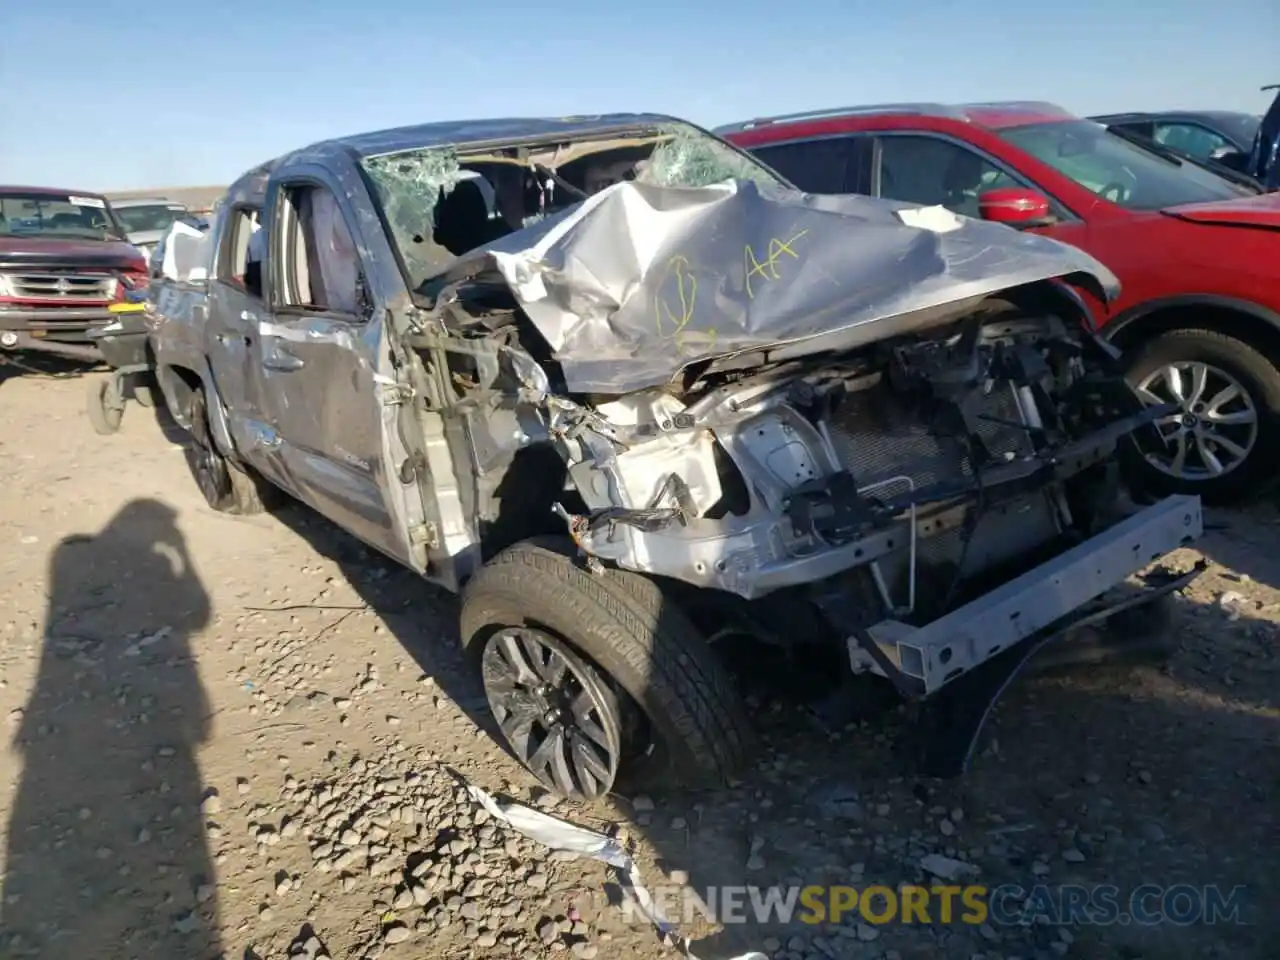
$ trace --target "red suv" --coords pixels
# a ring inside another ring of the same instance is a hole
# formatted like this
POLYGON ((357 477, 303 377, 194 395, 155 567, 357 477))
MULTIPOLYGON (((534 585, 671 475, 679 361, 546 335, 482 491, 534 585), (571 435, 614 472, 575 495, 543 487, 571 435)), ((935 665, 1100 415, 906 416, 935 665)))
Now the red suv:
POLYGON ((858 193, 924 205, 941 205, 959 213, 1045 234, 1083 248, 1116 272, 1124 290, 1112 305, 1092 304, 1104 334, 1127 354, 1131 382, 1147 403, 1178 401, 1183 410, 1160 425, 1166 444, 1152 436, 1144 449, 1147 487, 1154 493, 1189 492, 1217 502, 1255 491, 1274 474, 1280 441, 1280 194, 1264 195, 1165 152, 1157 145, 1144 146, 1047 103, 1011 103, 964 106, 913 105, 855 108, 754 120, 716 130, 809 193, 858 193))

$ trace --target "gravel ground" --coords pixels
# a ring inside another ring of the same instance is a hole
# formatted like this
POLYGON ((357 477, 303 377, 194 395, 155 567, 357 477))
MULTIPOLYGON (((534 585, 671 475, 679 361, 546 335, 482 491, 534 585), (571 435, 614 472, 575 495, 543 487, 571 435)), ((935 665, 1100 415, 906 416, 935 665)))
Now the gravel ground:
POLYGON ((1177 653, 1168 667, 1099 670, 1020 683, 1000 705, 985 750, 965 779, 941 783, 902 775, 892 752, 899 717, 833 734, 816 731, 786 693, 752 695, 763 736, 756 764, 738 785, 712 794, 618 798, 586 808, 552 803, 489 737, 482 696, 456 650, 454 601, 368 551, 299 506, 272 517, 228 518, 206 510, 186 469, 181 433, 131 405, 119 436, 94 436, 83 412, 85 377, 8 376, 0 366, 0 455, 7 467, 0 505, 0 718, 8 718, 9 750, 0 753, 0 815, 8 826, 1 855, 0 956, 55 958, 533 958, 653 958, 672 954, 649 926, 617 909, 618 887, 602 865, 555 856, 490 817, 467 797, 460 778, 627 840, 648 882, 677 886, 939 883, 938 874, 973 876, 983 885, 1115 884, 1123 896, 1140 884, 1243 887, 1241 923, 1080 924, 933 923, 717 924, 698 919, 688 927, 701 960, 757 948, 776 958, 1278 958, 1280 879, 1277 620, 1280 616, 1280 516, 1270 507, 1216 515, 1201 548, 1212 567, 1176 606, 1177 653))

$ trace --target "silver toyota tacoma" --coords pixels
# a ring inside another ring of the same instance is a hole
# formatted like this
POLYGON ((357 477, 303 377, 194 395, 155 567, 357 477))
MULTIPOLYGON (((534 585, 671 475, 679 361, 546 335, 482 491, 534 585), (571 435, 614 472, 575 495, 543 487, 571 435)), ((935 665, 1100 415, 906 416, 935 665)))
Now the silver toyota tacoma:
POLYGON ((198 267, 151 283, 151 336, 165 401, 194 439, 196 482, 213 509, 245 514, 282 490, 427 579, 462 594, 461 630, 507 745, 550 790, 571 797, 595 797, 621 781, 716 783, 750 760, 750 727, 730 669, 750 639, 825 644, 845 663, 850 701, 866 683, 920 703, 935 735, 925 756, 936 773, 962 771, 991 703, 1032 657, 1103 635, 1098 625, 1170 596, 1199 572, 1168 570, 1160 559, 1201 535, 1200 501, 1181 495, 1141 508, 1126 505, 1120 480, 1137 432, 1168 412, 1139 404, 1095 331, 1083 291, 1103 300, 1116 293, 1116 278, 1084 252, 1042 237, 925 208, 860 197, 805 195, 738 149, 689 124, 656 114, 430 124, 311 145, 244 174, 223 198, 198 267))

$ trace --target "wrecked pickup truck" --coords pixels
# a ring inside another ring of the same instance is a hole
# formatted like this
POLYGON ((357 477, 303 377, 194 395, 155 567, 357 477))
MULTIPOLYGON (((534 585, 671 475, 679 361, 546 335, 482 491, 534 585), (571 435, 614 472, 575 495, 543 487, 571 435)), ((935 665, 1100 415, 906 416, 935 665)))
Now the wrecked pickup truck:
POLYGON ((806 196, 745 154, 696 127, 658 115, 432 124, 320 143, 266 164, 237 180, 220 206, 205 279, 152 283, 158 375, 169 407, 194 436, 196 481, 214 509, 247 513, 281 489, 426 578, 462 594, 461 629, 508 747, 553 792, 596 797, 617 780, 721 781, 749 757, 749 725, 729 670, 739 637, 829 643, 856 682, 886 685, 943 717, 935 768, 963 769, 990 703, 1040 645, 1170 595, 1198 573, 1148 568, 1202 533, 1199 499, 1179 495, 1139 510, 1122 510, 1117 460, 1164 409, 1144 409, 1118 374, 1114 352, 1096 337, 1077 287, 1114 294, 1115 277, 1085 253, 1048 239, 926 208, 864 198, 806 196))

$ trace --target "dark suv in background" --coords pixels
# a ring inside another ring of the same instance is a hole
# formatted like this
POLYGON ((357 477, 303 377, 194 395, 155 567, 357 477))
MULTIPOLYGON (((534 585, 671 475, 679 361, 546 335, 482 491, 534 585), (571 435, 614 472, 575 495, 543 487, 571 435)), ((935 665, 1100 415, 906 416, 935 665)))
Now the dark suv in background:
POLYGON ((1278 91, 1266 116, 1227 111, 1183 111, 1139 112, 1099 115, 1090 118, 1111 128, 1149 139, 1200 160, 1213 161, 1250 176, 1267 190, 1280 189, 1280 155, 1280 85, 1262 87, 1263 92, 1278 91))
POLYGON ((1091 116, 1092 120, 1110 127, 1117 127, 1185 152, 1200 159, 1223 160, 1230 153, 1239 154, 1246 158, 1251 150, 1261 122, 1261 116, 1243 113, 1222 111, 1137 112, 1091 116))

